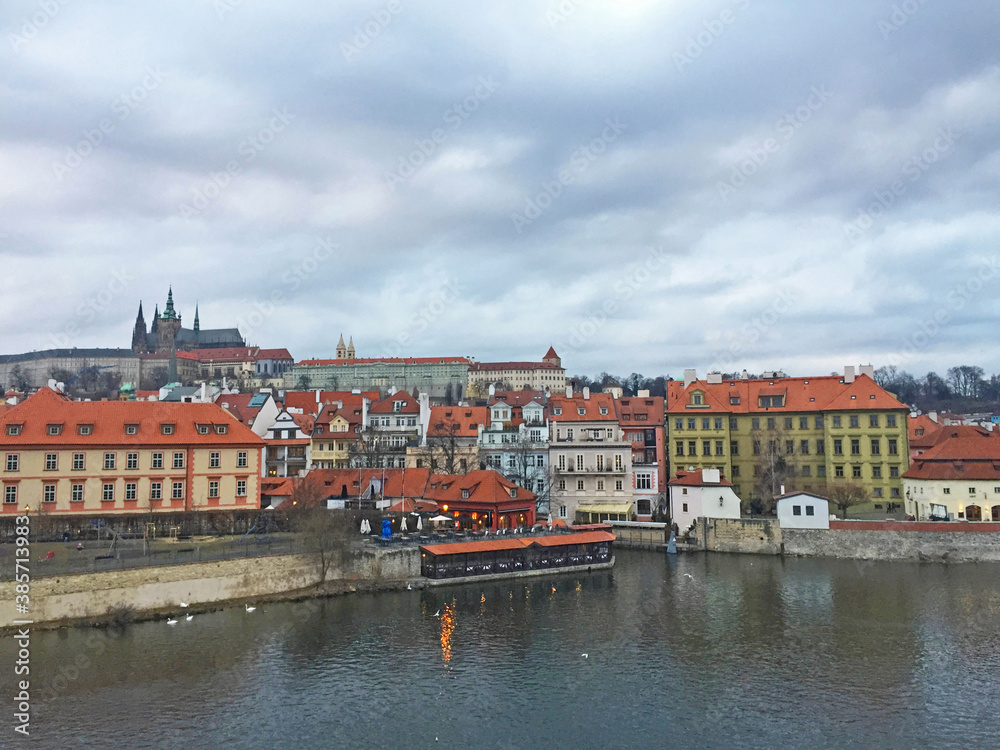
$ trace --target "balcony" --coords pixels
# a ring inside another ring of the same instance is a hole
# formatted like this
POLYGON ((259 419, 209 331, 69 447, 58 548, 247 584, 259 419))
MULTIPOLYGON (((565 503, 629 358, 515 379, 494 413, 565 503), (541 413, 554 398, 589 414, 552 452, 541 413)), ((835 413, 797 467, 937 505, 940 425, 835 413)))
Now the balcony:
POLYGON ((556 467, 556 475, 578 474, 576 475, 596 475, 619 474, 625 474, 624 466, 619 469, 615 469, 611 466, 606 466, 603 468, 599 469, 594 465, 586 466, 582 469, 570 466, 561 469, 556 467))

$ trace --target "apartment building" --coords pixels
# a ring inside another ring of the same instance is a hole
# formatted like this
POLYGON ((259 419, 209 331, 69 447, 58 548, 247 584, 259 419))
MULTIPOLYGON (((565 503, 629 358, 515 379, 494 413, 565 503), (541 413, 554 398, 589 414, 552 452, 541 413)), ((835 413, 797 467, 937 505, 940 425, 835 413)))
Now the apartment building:
POLYGON ((47 387, 0 415, 0 453, 3 457, 0 478, 3 488, 3 512, 31 511, 45 513, 115 513, 248 508, 258 507, 263 440, 221 407, 211 403, 169 403, 142 401, 77 402, 47 387))
POLYGON ((673 469, 719 469, 744 501, 754 497, 767 507, 783 487, 829 496, 839 486, 858 485, 874 503, 902 499, 903 475, 908 465, 907 422, 908 408, 874 382, 871 367, 862 367, 859 375, 849 366, 842 375, 814 377, 788 377, 781 373, 766 373, 760 378, 723 379, 719 374, 710 374, 707 380, 698 380, 693 370, 685 371, 685 380, 670 382, 665 410, 668 449, 673 469))

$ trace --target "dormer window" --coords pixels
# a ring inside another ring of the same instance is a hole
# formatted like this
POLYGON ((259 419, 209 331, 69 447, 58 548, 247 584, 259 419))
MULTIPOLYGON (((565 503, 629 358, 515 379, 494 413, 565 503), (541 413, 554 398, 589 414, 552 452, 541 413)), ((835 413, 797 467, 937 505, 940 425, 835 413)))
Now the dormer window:
POLYGON ((703 393, 693 393, 691 399, 692 405, 698 406, 703 405, 703 393))
POLYGON ((136 435, 138 431, 138 425, 134 424, 127 424, 125 427, 125 434, 130 435, 136 435))
POLYGON ((600 409, 600 414, 603 415, 607 415, 608 411, 607 407, 603 406, 600 409))
POLYGON ((62 424, 49 424, 47 427, 47 431, 48 435, 53 436, 57 436, 61 434, 62 430, 62 424))
POLYGON ((738 396, 731 396, 730 399, 730 404, 733 405, 739 405, 740 403, 740 397, 738 396))
POLYGON ((513 487, 509 489, 510 497, 515 498, 517 495, 517 487, 513 487))
POLYGON ((399 400, 393 402, 392 412, 397 413, 401 411, 403 404, 403 402, 399 400))
POLYGON ((584 407, 578 407, 578 415, 583 416, 585 415, 586 411, 584 407))
POLYGON ((87 424, 78 425, 78 435, 88 435, 92 434, 93 425, 87 424))
POLYGON ((161 435, 174 435, 174 429, 175 425, 173 424, 161 424, 161 435))
POLYGON ((227 434, 228 429, 228 425, 216 425, 215 428, 216 434, 227 434))
POLYGON ((469 490, 467 489, 462 489, 462 498, 464 499, 468 499, 469 497, 469 490))
POLYGON ((16 436, 20 434, 22 425, 18 424, 12 424, 7 426, 7 436, 16 436))
POLYGON ((205 435, 209 434, 209 425, 198 425, 197 428, 198 434, 205 435))
POLYGON ((553 410, 553 415, 558 416, 562 414, 562 409, 559 407, 554 407, 553 410))

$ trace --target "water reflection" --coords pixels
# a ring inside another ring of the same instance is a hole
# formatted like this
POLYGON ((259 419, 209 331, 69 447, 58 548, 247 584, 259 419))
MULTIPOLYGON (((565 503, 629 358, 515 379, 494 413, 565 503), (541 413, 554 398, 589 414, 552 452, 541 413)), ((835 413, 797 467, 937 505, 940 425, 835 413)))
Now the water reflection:
POLYGON ((452 634, 455 628, 455 611, 453 603, 445 606, 440 616, 441 632, 440 638, 442 654, 442 660, 446 663, 450 662, 452 657, 452 634))

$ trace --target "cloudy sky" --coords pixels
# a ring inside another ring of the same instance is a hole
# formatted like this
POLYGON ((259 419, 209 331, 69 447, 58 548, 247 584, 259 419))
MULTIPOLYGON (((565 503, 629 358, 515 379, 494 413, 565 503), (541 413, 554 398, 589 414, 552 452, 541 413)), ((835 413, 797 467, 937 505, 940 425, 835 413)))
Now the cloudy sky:
POLYGON ((163 307, 169 283, 187 327, 198 302, 203 328, 239 326, 251 344, 288 347, 296 359, 331 356, 339 333, 353 334, 359 356, 469 354, 482 360, 537 359, 554 343, 570 373, 681 374, 684 367, 826 373, 849 363, 896 364, 917 373, 968 362, 1000 372, 996 334, 1000 300, 1000 8, 995 1, 851 0, 832 2, 565 0, 487 3, 186 0, 170 2, 7 0, 0 6, 0 319, 3 353, 64 346, 128 346, 137 305, 163 307))

